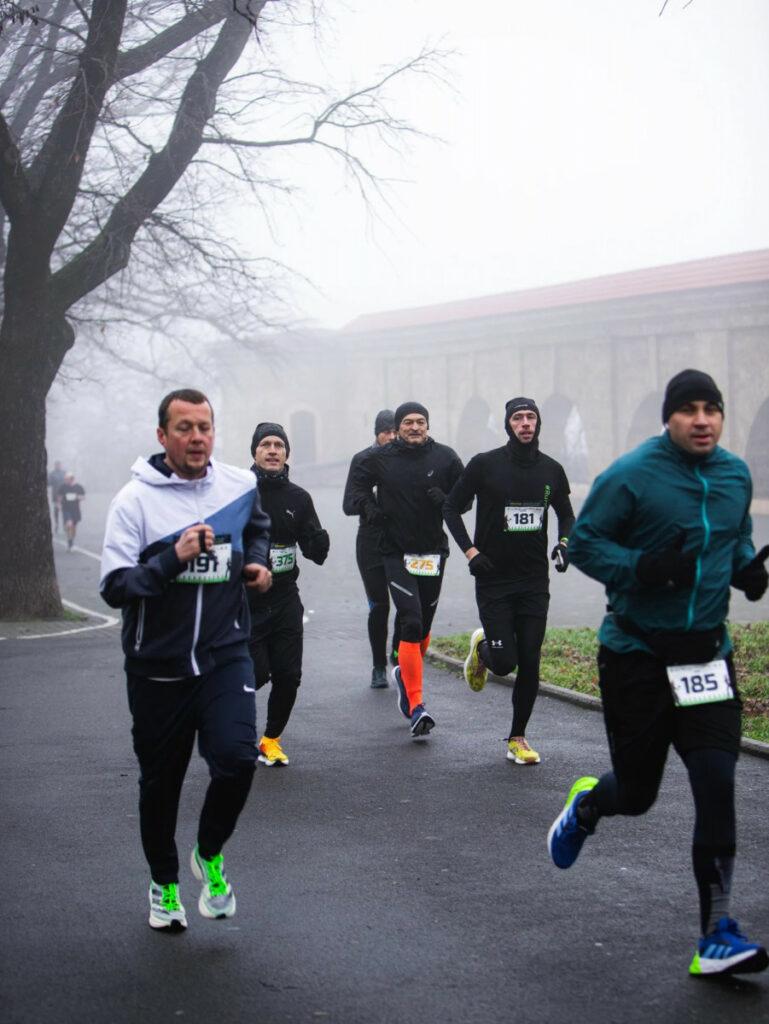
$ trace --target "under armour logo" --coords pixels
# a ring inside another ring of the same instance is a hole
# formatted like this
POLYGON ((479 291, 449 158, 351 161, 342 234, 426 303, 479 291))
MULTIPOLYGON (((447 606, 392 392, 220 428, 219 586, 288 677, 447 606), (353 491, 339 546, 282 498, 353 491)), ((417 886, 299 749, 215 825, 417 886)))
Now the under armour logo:
POLYGON ((490 640, 489 643, 492 648, 503 648, 503 640, 490 640))
POLYGON ((286 513, 293 519, 295 517, 295 513, 294 511, 290 509, 286 509, 286 513))

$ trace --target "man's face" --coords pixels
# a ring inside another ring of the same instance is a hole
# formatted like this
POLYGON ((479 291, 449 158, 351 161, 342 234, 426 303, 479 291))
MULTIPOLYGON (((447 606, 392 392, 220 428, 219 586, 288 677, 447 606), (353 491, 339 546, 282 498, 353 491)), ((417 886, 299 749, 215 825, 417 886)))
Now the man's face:
POLYGON ((204 477, 213 448, 215 435, 212 410, 208 403, 195 404, 175 399, 169 405, 166 427, 157 427, 157 436, 166 453, 165 462, 178 476, 187 479, 192 479, 204 477))
POLYGON ((382 431, 376 434, 376 442, 378 446, 382 446, 394 440, 396 434, 394 429, 392 430, 382 431))
POLYGON ((523 444, 528 444, 533 440, 537 426, 537 414, 532 410, 523 409, 515 412, 510 416, 509 421, 510 426, 516 438, 523 444))
POLYGON ((407 443, 413 445, 420 445, 426 442, 428 434, 428 424, 427 420, 423 415, 416 413, 410 413, 401 420, 398 430, 398 436, 407 443))
POLYGON ((718 443, 723 429, 723 414, 715 403, 702 400, 694 400, 686 403, 677 409, 669 418, 667 426, 671 439, 686 452, 696 455, 708 455, 718 443))
POLYGON ((254 460, 256 466, 264 471, 272 473, 280 473, 284 467, 287 457, 285 442, 279 437, 272 435, 268 435, 261 440, 255 449, 254 460))

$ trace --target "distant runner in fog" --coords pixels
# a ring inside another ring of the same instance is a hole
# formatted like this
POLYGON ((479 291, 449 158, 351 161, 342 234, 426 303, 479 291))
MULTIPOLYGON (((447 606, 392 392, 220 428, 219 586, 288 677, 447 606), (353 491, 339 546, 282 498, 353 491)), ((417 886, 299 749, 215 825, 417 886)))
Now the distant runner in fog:
POLYGON ((395 410, 394 424, 397 435, 392 443, 368 450, 352 471, 349 487, 349 507, 381 530, 381 547, 385 572, 400 624, 398 662, 392 673, 397 687, 399 711, 409 721, 412 737, 419 738, 428 735, 435 725, 433 717, 426 711, 423 695, 423 659, 430 643, 430 629, 437 608, 448 550, 448 540, 442 528, 442 507, 447 493, 461 474, 463 464, 453 449, 434 441, 429 435, 429 412, 419 402, 405 402, 395 410))
POLYGON ((769 962, 764 948, 747 940, 730 914, 730 893, 736 853, 735 772, 741 737, 741 706, 726 623, 731 585, 754 601, 764 596, 769 578, 764 565, 769 546, 756 555, 752 541, 750 472, 745 462, 719 446, 724 417, 722 394, 709 374, 690 369, 675 375, 667 385, 661 414, 666 430, 615 461, 595 479, 571 536, 572 560, 582 571, 605 584, 609 610, 599 631, 598 673, 612 768, 600 777, 584 776, 576 780, 548 835, 548 849, 557 868, 570 868, 602 816, 646 814, 657 798, 669 749, 673 746, 687 769, 696 812, 691 857, 699 897, 701 934, 689 970, 694 976, 762 971, 769 962))
MULTIPOLYGON (((373 664, 370 683, 371 688, 386 688, 388 684, 386 671, 387 665, 387 642, 389 607, 388 587, 381 548, 381 529, 366 521, 365 514, 360 514, 356 543, 356 559, 368 602, 368 632, 373 664)), ((370 450, 392 442, 395 438, 394 415, 390 409, 384 409, 377 413, 374 425, 375 444, 353 455, 343 497, 343 510, 346 515, 357 515, 352 498, 353 472, 370 450)), ((392 644, 392 663, 397 664, 398 633, 399 624, 396 612, 392 644)))
POLYGON ((58 492, 59 486, 64 482, 65 473, 59 461, 55 461, 53 469, 49 473, 47 477, 47 482, 50 489, 51 502, 54 520, 54 529, 57 534, 59 530, 60 516, 60 509, 58 497, 58 492))
POLYGON ((251 451, 254 462, 251 468, 257 479, 263 508, 270 518, 270 562, 273 584, 267 593, 249 593, 251 628, 249 648, 253 662, 257 691, 270 682, 265 731, 259 742, 259 760, 267 766, 288 765, 290 760, 281 746, 281 736, 288 723, 301 681, 303 650, 303 609, 296 581, 298 577, 297 545, 303 556, 322 566, 328 554, 330 544, 328 532, 322 528, 309 493, 289 480, 289 468, 286 461, 291 449, 284 427, 274 422, 262 422, 257 425, 252 438, 251 451))
POLYGON ((558 541, 551 553, 557 572, 565 572, 568 566, 567 545, 574 518, 569 496, 570 488, 563 466, 539 450, 541 416, 534 400, 521 396, 507 401, 503 423, 509 439, 506 445, 473 457, 447 497, 443 510, 446 524, 469 563, 469 570, 475 579, 476 600, 482 628, 474 630, 464 668, 465 679, 473 691, 482 690, 490 670, 501 676, 518 669, 512 695, 513 715, 507 745, 506 758, 524 766, 540 763, 540 756, 526 740, 526 730, 538 692, 541 647, 544 640, 549 603, 548 512, 552 506, 558 518, 558 541), (478 499, 474 542, 470 538, 460 514, 478 499))
POLYGON ((69 472, 64 475, 63 481, 57 489, 57 503, 61 511, 61 515, 67 540, 67 549, 72 550, 78 524, 82 519, 81 504, 85 497, 85 490, 81 484, 77 483, 73 473, 69 472))

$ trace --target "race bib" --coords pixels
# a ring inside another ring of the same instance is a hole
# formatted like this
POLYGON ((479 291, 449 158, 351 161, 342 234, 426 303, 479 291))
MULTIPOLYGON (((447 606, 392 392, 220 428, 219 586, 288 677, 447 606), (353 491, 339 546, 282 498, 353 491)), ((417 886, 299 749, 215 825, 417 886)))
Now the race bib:
POLYGON ((543 523, 545 510, 543 505, 530 506, 510 504, 505 507, 505 532, 535 532, 541 530, 543 523))
POLYGON ((277 545, 270 548, 270 561, 273 574, 279 574, 289 572, 295 568, 296 564, 296 546, 282 545, 277 545))
POLYGON ((64 500, 67 502, 74 502, 78 500, 79 496, 77 492, 66 492, 64 495, 64 500))
POLYGON ((688 707, 703 704, 724 701, 735 697, 725 659, 719 659, 704 664, 667 666, 667 672, 676 705, 680 707, 688 707))
POLYGON ((231 542, 216 539, 213 548, 205 553, 201 553, 188 563, 183 572, 176 577, 175 582, 187 584, 205 584, 226 582, 230 580, 232 549, 231 542))
POLYGON ((440 574, 441 554, 404 554, 404 566, 409 574, 417 576, 424 576, 435 577, 440 574))

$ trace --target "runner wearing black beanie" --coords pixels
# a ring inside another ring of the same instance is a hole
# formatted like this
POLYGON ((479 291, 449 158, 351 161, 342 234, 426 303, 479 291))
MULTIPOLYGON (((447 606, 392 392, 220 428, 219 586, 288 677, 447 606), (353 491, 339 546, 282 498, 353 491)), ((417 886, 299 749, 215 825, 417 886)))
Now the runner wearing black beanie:
POLYGON ((369 450, 351 472, 348 494, 350 512, 362 515, 381 530, 380 548, 391 596, 397 609, 400 626, 398 662, 393 671, 401 714, 409 720, 412 734, 415 738, 426 736, 436 724, 426 710, 423 697, 423 659, 429 645, 431 624, 437 607, 449 544, 442 528, 442 507, 447 493, 461 474, 462 464, 454 450, 428 437, 429 417, 427 409, 418 402, 405 402, 397 408, 395 414, 397 437, 390 445, 369 450))
POLYGON ((553 507, 558 519, 558 542, 550 554, 559 572, 567 570, 567 544, 574 517, 569 497, 569 484, 562 466, 539 450, 540 413, 535 401, 521 395, 506 402, 504 424, 509 440, 504 447, 474 456, 449 494, 444 507, 445 523, 468 560, 470 572, 475 577, 476 599, 482 626, 473 632, 465 665, 465 679, 475 692, 483 688, 490 669, 499 676, 518 669, 512 696, 513 717, 507 744, 507 758, 519 764, 537 764, 541 757, 526 741, 526 728, 538 693, 540 654, 545 632, 549 598, 548 561, 548 508, 553 507), (470 538, 460 515, 478 498, 474 542, 470 538))
MULTIPOLYGON (((357 513, 353 503, 351 490, 353 474, 356 468, 369 452, 389 443, 395 438, 394 415, 390 409, 384 409, 377 413, 374 426, 374 444, 355 454, 352 458, 343 497, 343 510, 347 516, 359 514, 359 526, 356 538, 356 560, 363 583, 368 605, 368 633, 372 656, 372 666, 370 686, 375 689, 387 689, 387 645, 389 606, 388 588, 380 547, 381 529, 366 521, 365 515, 357 513)), ((396 612, 392 641, 392 658, 394 664, 397 657, 398 637, 398 617, 396 612)))

